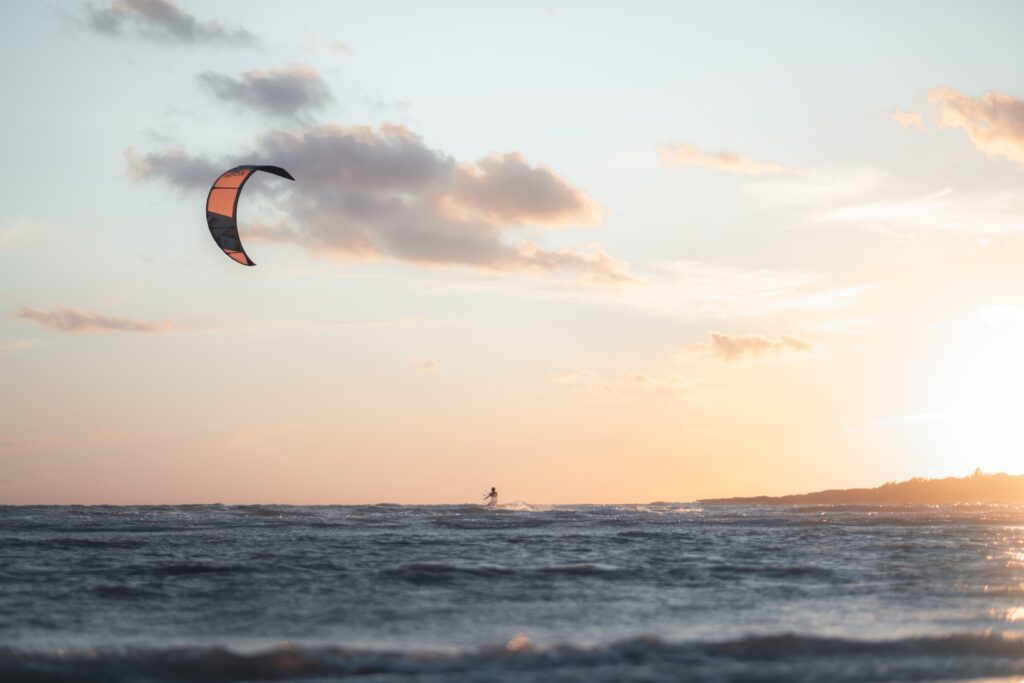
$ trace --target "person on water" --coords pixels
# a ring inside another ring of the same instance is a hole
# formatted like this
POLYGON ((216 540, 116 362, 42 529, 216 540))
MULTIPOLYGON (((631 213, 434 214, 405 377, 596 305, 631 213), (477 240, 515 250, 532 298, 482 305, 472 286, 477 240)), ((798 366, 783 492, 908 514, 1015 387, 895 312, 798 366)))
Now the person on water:
POLYGON ((495 487, 492 487, 489 493, 484 496, 484 500, 487 501, 487 505, 492 507, 497 506, 498 502, 498 494, 495 487))

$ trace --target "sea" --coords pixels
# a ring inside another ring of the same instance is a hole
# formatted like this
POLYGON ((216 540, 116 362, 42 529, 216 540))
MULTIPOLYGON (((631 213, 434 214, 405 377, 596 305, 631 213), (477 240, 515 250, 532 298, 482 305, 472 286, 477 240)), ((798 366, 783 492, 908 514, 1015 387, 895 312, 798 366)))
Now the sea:
POLYGON ((833 681, 1018 680, 1024 673, 1024 508, 1009 506, 904 507, 850 506, 758 507, 680 503, 545 506, 516 503, 492 509, 475 506, 0 506, 0 681, 7 683, 322 681, 410 682, 833 681))

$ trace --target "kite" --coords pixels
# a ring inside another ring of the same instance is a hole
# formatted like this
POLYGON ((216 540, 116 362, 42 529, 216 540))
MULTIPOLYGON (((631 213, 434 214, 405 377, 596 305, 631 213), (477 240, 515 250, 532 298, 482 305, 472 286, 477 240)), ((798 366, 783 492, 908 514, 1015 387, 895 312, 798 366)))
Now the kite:
POLYGON ((276 166, 260 165, 242 165, 230 169, 217 178, 210 190, 207 200, 206 208, 207 221, 212 237, 225 254, 238 263, 248 266, 256 265, 247 255, 240 241, 237 224, 237 209, 240 193, 247 180, 257 171, 264 171, 294 181, 293 177, 284 169, 276 166))

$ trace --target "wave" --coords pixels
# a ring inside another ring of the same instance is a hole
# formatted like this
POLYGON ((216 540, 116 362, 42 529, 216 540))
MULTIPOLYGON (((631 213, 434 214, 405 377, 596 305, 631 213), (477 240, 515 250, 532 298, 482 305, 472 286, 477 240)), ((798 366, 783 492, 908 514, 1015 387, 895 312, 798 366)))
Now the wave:
POLYGON ((202 574, 228 574, 249 572, 253 570, 249 567, 238 565, 222 565, 199 562, 186 562, 159 566, 149 569, 150 572, 161 575, 174 576, 180 576, 202 574))
POLYGON ((148 681, 152 683, 206 681, 231 682, 283 680, 334 680, 439 683, 443 681, 594 681, 598 683, 637 680, 653 682, 741 680, 790 682, 964 679, 1024 674, 1024 640, 1000 634, 968 634, 883 641, 863 641, 782 634, 727 641, 671 643, 649 636, 593 647, 562 645, 541 648, 520 634, 508 643, 463 651, 380 650, 340 647, 305 648, 286 644, 276 648, 254 652, 238 652, 222 647, 204 647, 37 652, 0 647, 0 680, 73 683, 148 681))
POLYGON ((382 576, 417 584, 443 584, 454 583, 464 579, 484 578, 488 579, 517 578, 526 578, 537 575, 560 575, 570 577, 584 577, 615 578, 629 573, 625 568, 599 563, 580 563, 560 565, 526 566, 511 567, 487 564, 461 565, 457 564, 420 562, 408 564, 382 571, 382 576))
POLYGON ((559 574, 569 576, 593 576, 610 577, 628 572, 625 568, 603 563, 576 563, 574 564, 545 566, 537 568, 534 571, 545 574, 559 574))
POLYGON ((730 576, 734 577, 753 576, 764 578, 784 579, 791 578, 815 578, 825 580, 830 580, 836 578, 836 573, 831 569, 813 566, 794 566, 763 564, 714 564, 709 567, 709 571, 713 574, 721 576, 730 576))
POLYGON ((271 505, 247 505, 229 506, 228 510, 245 516, 278 519, 286 518, 301 519, 317 519, 321 517, 321 510, 331 510, 330 506, 317 507, 282 505, 273 504, 271 505))
POLYGON ((557 506, 550 505, 532 504, 521 501, 511 501, 513 502, 499 504, 496 508, 499 510, 522 512, 550 512, 558 509, 557 506))
POLYGON ((558 523, 556 518, 541 514, 520 515, 510 511, 507 515, 501 509, 493 510, 481 507, 477 509, 470 509, 465 512, 437 515, 430 522, 435 527, 454 530, 490 530, 531 528, 548 526, 558 523))
POLYGON ((383 570, 381 573, 383 577, 400 580, 415 584, 441 584, 452 583, 462 578, 501 578, 515 575, 516 571, 512 569, 493 565, 459 565, 440 563, 421 562, 403 565, 393 569, 383 570))
POLYGON ((657 578, 660 571, 672 579, 689 579, 705 581, 709 572, 715 580, 763 579, 803 582, 834 582, 837 578, 836 572, 827 568, 799 565, 745 564, 718 564, 694 566, 681 566, 677 564, 657 570, 649 567, 623 566, 599 562, 585 562, 561 564, 507 566, 483 563, 414 562, 379 571, 382 578, 420 585, 433 584, 437 585, 463 583, 477 579, 498 580, 521 580, 528 581, 542 577, 612 580, 636 579, 641 575, 657 578))
POLYGON ((3 542, 5 546, 12 548, 28 548, 32 549, 44 546, 53 549, 131 549, 140 548, 146 546, 146 541, 134 539, 103 539, 81 538, 72 536, 64 537, 55 537, 41 536, 26 538, 5 538, 3 542))

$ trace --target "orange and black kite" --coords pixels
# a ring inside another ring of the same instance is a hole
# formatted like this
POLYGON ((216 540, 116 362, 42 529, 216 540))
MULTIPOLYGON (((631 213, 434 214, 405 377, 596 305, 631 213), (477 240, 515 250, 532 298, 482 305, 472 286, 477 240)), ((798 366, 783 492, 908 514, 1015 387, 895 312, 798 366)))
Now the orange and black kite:
POLYGON ((276 166, 260 165, 245 165, 232 168, 217 178, 210 190, 207 201, 207 220, 210 231, 215 241, 225 254, 238 263, 248 266, 256 265, 247 255, 240 241, 237 224, 237 209, 240 193, 247 180, 257 171, 264 171, 291 180, 295 180, 285 169, 276 166))

